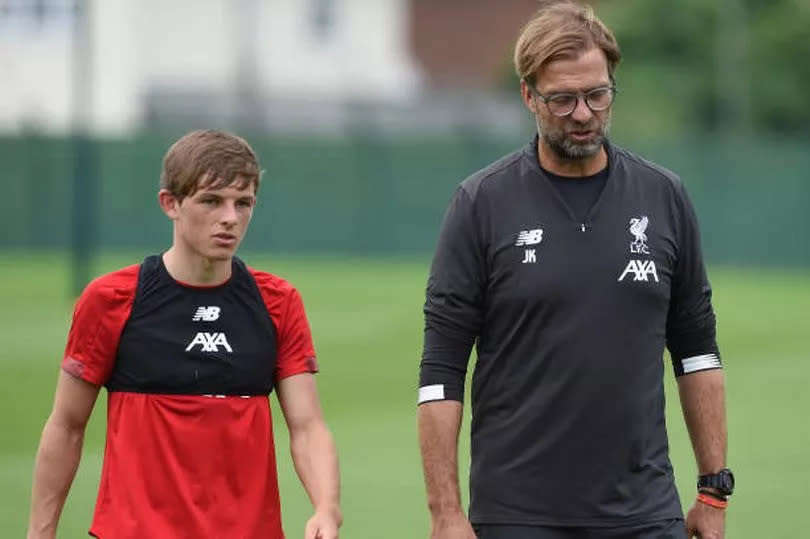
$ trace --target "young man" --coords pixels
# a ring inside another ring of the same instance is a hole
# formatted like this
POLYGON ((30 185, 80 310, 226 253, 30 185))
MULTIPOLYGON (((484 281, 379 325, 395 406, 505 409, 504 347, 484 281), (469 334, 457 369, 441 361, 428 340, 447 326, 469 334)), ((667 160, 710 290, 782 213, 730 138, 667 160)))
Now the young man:
POLYGON ((28 538, 54 538, 61 511, 79 461, 85 427, 102 384, 108 390, 107 437, 100 487, 90 534, 101 539, 157 539, 230 537, 283 539, 269 396, 275 388, 289 431, 294 465, 315 509, 305 528, 305 539, 336 539, 341 521, 337 456, 332 437, 324 422, 314 379, 317 363, 302 300, 295 288, 279 277, 250 268, 233 255, 249 226, 261 173, 254 151, 243 139, 221 131, 194 131, 177 140, 165 156, 157 201, 174 226, 172 246, 163 254, 103 276, 90 283, 76 304, 50 418, 45 425, 36 459, 28 538))
POLYGON ((588 7, 565 1, 546 3, 524 28, 516 44, 515 59, 523 101, 537 121, 538 135, 526 147, 477 172, 460 185, 445 216, 428 283, 425 307, 426 329, 420 380, 419 433, 434 539, 472 539, 651 538, 723 537, 724 511, 734 480, 726 467, 726 429, 723 376, 715 335, 715 318, 701 252, 696 217, 681 181, 673 173, 610 144, 606 138, 615 89, 614 70, 621 56, 614 37, 588 7), (665 345, 670 350, 699 472, 699 494, 684 523, 669 457, 664 413, 663 356, 665 345), (456 453, 467 364, 473 343, 478 349, 472 389, 470 507, 468 518, 460 506, 456 453))

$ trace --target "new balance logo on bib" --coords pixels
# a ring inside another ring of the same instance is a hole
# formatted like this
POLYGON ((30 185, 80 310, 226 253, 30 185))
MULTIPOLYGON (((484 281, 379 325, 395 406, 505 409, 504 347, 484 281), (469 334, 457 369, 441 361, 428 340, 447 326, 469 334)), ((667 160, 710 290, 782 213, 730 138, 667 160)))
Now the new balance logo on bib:
POLYGON ((216 321, 219 317, 221 309, 217 306, 201 306, 197 308, 191 321, 216 321))

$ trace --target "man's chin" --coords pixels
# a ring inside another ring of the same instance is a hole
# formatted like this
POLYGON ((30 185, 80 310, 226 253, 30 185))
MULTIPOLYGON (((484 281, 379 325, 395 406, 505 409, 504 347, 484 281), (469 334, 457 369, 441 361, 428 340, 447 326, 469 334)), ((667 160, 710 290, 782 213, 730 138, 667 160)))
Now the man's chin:
POLYGON ((596 136, 591 142, 574 142, 569 139, 565 140, 562 144, 551 145, 559 157, 568 160, 576 161, 590 158, 599 153, 603 146, 604 142, 603 137, 596 136))
POLYGON ((212 250, 207 254, 207 258, 212 261, 225 261, 229 260, 233 257, 235 253, 235 249, 218 248, 212 250))

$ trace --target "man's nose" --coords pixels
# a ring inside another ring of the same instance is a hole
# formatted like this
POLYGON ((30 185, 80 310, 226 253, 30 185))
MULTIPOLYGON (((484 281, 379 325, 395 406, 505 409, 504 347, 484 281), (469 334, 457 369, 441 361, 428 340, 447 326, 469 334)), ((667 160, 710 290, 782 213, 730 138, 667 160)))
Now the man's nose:
POLYGON ((572 119, 580 123, 585 123, 590 120, 593 115, 593 113, 587 104, 583 96, 578 96, 575 108, 571 114, 572 119))
POLYGON ((234 224, 237 220, 237 212, 236 208, 235 203, 231 201, 228 201, 223 204, 222 209, 222 213, 220 217, 221 222, 228 224, 234 224))

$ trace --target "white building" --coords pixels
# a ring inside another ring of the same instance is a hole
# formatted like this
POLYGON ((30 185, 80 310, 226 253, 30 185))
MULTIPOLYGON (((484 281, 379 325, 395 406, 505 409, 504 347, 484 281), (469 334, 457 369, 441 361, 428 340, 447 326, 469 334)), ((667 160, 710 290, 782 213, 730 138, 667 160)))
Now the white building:
POLYGON ((88 41, 74 41, 75 0, 0 0, 0 131, 16 132, 29 128, 55 133, 65 132, 83 116, 94 131, 107 134, 127 134, 140 126, 157 96, 201 96, 202 101, 189 103, 216 103, 225 109, 238 108, 243 101, 251 99, 281 103, 288 109, 305 110, 344 101, 407 101, 419 91, 420 78, 408 52, 408 0, 89 0, 88 41), (86 66, 75 62, 85 54, 92 60, 86 66))

